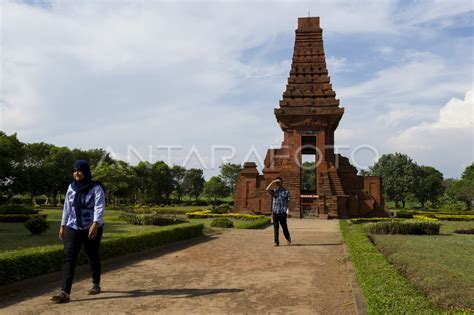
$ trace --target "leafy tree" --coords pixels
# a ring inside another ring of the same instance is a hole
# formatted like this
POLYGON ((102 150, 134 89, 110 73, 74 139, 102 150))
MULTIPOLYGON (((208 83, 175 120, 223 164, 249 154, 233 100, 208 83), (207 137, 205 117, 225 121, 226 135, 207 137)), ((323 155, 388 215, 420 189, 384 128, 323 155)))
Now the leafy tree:
POLYGON ((173 191, 176 195, 179 203, 181 201, 181 197, 183 193, 183 186, 184 178, 186 173, 186 169, 183 167, 178 165, 174 165, 171 169, 173 191))
POLYGON ((370 170, 365 169, 361 169, 360 171, 359 169, 359 174, 357 175, 364 176, 372 176, 372 174, 370 170))
POLYGON ((314 162, 310 162, 306 161, 308 162, 303 162, 301 170, 301 189, 305 191, 311 192, 316 191, 316 163, 314 162))
MULTIPOLYGON (((32 203, 36 204, 35 196, 44 194, 48 196, 52 190, 53 183, 50 176, 52 172, 48 167, 47 162, 50 156, 50 153, 54 146, 43 142, 35 143, 26 144, 25 147, 24 171, 22 179, 23 185, 22 193, 30 194, 32 198, 32 203)), ((47 198, 46 203, 50 202, 47 198)))
POLYGON ((225 163, 220 166, 220 177, 228 188, 229 188, 231 194, 233 195, 235 188, 236 183, 239 176, 242 168, 241 165, 237 164, 229 163, 225 163))
POLYGON ((173 184, 172 179, 171 170, 167 164, 163 161, 159 161, 154 163, 151 170, 151 189, 152 196, 148 196, 153 198, 157 203, 169 203, 169 197, 173 189, 173 184))
POLYGON ((414 190, 416 183, 416 173, 417 165, 413 162, 411 158, 406 155, 399 153, 393 154, 385 154, 370 168, 370 172, 375 176, 380 176, 383 181, 383 189, 388 198, 395 201, 395 205, 397 208, 401 201, 404 208, 407 195, 414 190))
POLYGON ((45 162, 45 166, 47 171, 47 177, 50 184, 48 187, 49 192, 48 195, 52 197, 53 202, 56 206, 57 202, 57 195, 66 191, 69 184, 73 179, 73 168, 74 158, 72 153, 70 149, 66 147, 58 147, 52 146, 49 154, 45 162))
POLYGON ((74 159, 74 160, 81 159, 86 160, 90 163, 91 167, 95 167, 97 164, 102 163, 110 164, 114 162, 115 161, 111 158, 109 153, 103 149, 93 149, 87 150, 77 149, 73 149, 72 152, 74 159))
POLYGON ((8 137, 4 132, 0 131, 0 195, 6 195, 9 199, 15 192, 15 182, 21 176, 23 159, 24 159, 24 143, 18 140, 16 132, 8 137))
POLYGON ((443 175, 441 172, 430 166, 418 166, 415 173, 416 179, 416 183, 413 192, 418 201, 420 202, 422 207, 424 208, 426 201, 430 201, 436 203, 439 197, 443 194, 444 190, 443 181, 443 175))
POLYGON ((204 195, 212 199, 215 205, 216 204, 217 204, 218 199, 226 197, 229 194, 230 190, 228 186, 226 184, 221 178, 217 176, 212 176, 204 185, 203 191, 204 195))
POLYGON ((192 169, 187 170, 183 180, 183 189, 184 193, 194 197, 195 197, 196 201, 203 190, 203 185, 204 187, 205 180, 203 176, 203 170, 199 169, 192 168, 192 169))
POLYGON ((92 169, 93 178, 103 183, 106 189, 107 196, 114 206, 118 204, 118 197, 121 196, 128 195, 133 185, 134 174, 132 168, 130 168, 128 164, 122 161, 118 161, 115 163, 108 164, 104 163, 99 164, 92 169))
POLYGON ((474 163, 465 168, 460 180, 454 181, 449 189, 448 193, 453 196, 462 201, 465 202, 467 209, 471 209, 474 202, 474 163))
POLYGON ((140 200, 141 202, 146 201, 149 191, 152 185, 152 164, 145 161, 140 161, 138 165, 133 168, 136 177, 137 187, 137 195, 135 198, 136 200, 140 200))

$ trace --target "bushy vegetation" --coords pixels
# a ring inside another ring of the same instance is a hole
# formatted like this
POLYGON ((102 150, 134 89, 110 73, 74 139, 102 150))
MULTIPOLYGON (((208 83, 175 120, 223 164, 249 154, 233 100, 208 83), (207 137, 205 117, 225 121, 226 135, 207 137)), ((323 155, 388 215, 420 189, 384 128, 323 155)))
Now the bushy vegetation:
POLYGON ((435 235, 439 234, 440 227, 440 223, 436 222, 410 220, 400 221, 390 221, 371 223, 364 226, 370 234, 399 234, 422 235, 435 235))
POLYGON ((198 218, 196 219, 203 218, 228 218, 244 220, 254 220, 262 218, 265 218, 265 216, 261 215, 239 214, 241 213, 226 213, 222 214, 214 213, 213 214, 211 210, 203 210, 205 211, 192 212, 187 214, 188 218, 192 219, 193 218, 198 218))
MULTIPOLYGON (((474 296, 472 292, 474 277, 472 270, 474 262, 474 237, 471 235, 454 233, 457 229, 468 230, 474 228, 473 222, 459 221, 442 221, 440 235, 428 235, 424 236, 414 235, 395 235, 373 234, 371 239, 393 266, 415 286, 425 294, 431 302, 444 309, 443 314, 472 314, 474 310, 474 296)), ((407 311, 402 313, 426 314, 422 311, 416 312, 407 311)))
POLYGON ((207 184, 203 175, 203 170, 194 168, 187 169, 179 165, 171 166, 162 161, 151 163, 143 161, 134 166, 122 161, 113 159, 104 149, 83 150, 60 147, 45 143, 23 143, 18 139, 16 134, 7 135, 0 130, 0 204, 5 203, 58 205, 62 203, 63 194, 72 180, 72 168, 74 160, 79 159, 89 160, 94 179, 102 181, 107 189, 107 203, 111 205, 144 203, 149 204, 161 204, 206 205, 210 203, 219 204, 223 198, 228 198, 234 189, 236 180, 240 173, 240 165, 229 163, 221 165, 221 174, 207 184), (200 199, 201 196, 209 198, 206 200, 200 199))
POLYGON ((24 225, 33 235, 38 235, 44 233, 48 230, 50 226, 45 217, 41 216, 35 216, 26 221, 24 225))
POLYGON ((363 228, 358 225, 349 225, 344 219, 339 222, 343 234, 344 240, 349 249, 350 257, 357 271, 358 282, 363 290, 366 302, 367 314, 429 314, 438 313, 439 311, 426 297, 426 296, 412 285, 406 278, 401 275, 376 247, 372 244, 363 228))
POLYGON ((130 224, 139 225, 152 225, 163 226, 179 224, 187 222, 186 220, 171 216, 166 216, 158 214, 144 214, 124 213, 119 217, 124 221, 130 224))
POLYGON ((0 214, 0 222, 8 223, 12 223, 25 222, 32 218, 39 217, 46 219, 47 216, 43 214, 0 214))
POLYGON ((443 179, 443 174, 433 167, 429 166, 419 165, 408 156, 400 153, 385 154, 372 166, 368 169, 361 172, 362 175, 371 175, 383 177, 383 192, 387 201, 393 201, 395 210, 399 208, 401 203, 402 208, 406 207, 407 202, 416 201, 420 208, 447 209, 470 209, 474 201, 474 163, 467 167, 462 174, 460 180, 452 179, 443 179))
POLYGON ((454 233, 461 234, 474 234, 474 228, 470 229, 459 229, 454 231, 454 233))
POLYGON ((374 217, 372 218, 358 218, 350 219, 350 223, 355 224, 359 224, 375 222, 391 221, 398 220, 405 220, 401 218, 382 217, 374 217))
POLYGON ((38 214, 39 210, 34 209, 31 207, 29 207, 21 205, 17 205, 11 204, 13 205, 6 205, 0 206, 0 214, 38 214))
POLYGON ((264 217, 262 218, 257 219, 250 221, 245 221, 236 226, 236 228, 241 229, 258 229, 266 226, 270 224, 271 223, 271 219, 268 217, 264 217))
MULTIPOLYGON (((63 262, 63 245, 48 245, 17 250, 8 251, 0 253, 0 285, 50 272, 61 270, 63 262)), ((124 234, 120 237, 104 239, 101 244, 100 254, 102 259, 105 259, 130 253, 136 252, 177 241, 202 235, 203 224, 198 224, 187 223, 173 226, 162 227, 131 234, 124 234)), ((77 262, 84 265, 87 261, 85 254, 82 251, 77 262)))
POLYGON ((229 228, 235 227, 232 221, 232 220, 225 218, 217 218, 213 220, 212 221, 210 225, 212 227, 229 228))
POLYGON ((403 210, 400 210, 396 212, 396 216, 399 218, 413 218, 413 214, 412 212, 403 210))
POLYGON ((474 215, 456 215, 444 214, 430 213, 426 213, 428 214, 423 214, 423 216, 440 220, 453 221, 474 221, 474 215))

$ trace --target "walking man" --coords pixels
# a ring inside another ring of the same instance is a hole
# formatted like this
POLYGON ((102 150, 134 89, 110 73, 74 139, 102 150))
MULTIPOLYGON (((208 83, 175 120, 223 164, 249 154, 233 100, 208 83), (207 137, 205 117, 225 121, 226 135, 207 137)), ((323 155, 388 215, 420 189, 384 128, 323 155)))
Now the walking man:
POLYGON ((276 177, 278 178, 274 180, 267 186, 266 190, 272 195, 272 216, 274 228, 274 246, 279 246, 279 225, 281 225, 282 229, 288 245, 291 245, 291 239, 289 231, 287 225, 287 214, 290 198, 290 194, 288 190, 283 187, 283 181, 281 177, 276 177), (276 184, 276 188, 272 189, 271 188, 273 184, 276 184))
POLYGON ((64 241, 64 254, 63 277, 62 287, 60 293, 50 298, 57 303, 66 303, 70 301, 70 295, 77 259, 82 246, 89 259, 92 276, 92 288, 87 292, 90 294, 96 294, 100 293, 101 263, 99 257, 99 247, 103 231, 103 216, 105 208, 105 194, 103 185, 100 182, 92 181, 92 177, 89 164, 84 160, 77 160, 74 165, 74 171, 73 173, 74 181, 70 184, 66 193, 61 224, 59 232, 59 238, 64 241))

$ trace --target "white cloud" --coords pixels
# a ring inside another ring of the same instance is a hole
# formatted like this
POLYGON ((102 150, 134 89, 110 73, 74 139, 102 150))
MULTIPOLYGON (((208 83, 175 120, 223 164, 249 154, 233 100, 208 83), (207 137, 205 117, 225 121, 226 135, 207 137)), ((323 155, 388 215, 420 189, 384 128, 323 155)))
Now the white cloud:
MULTIPOLYGON (((263 155, 268 147, 281 142, 281 132, 272 113, 284 90, 289 71, 292 45, 298 16, 306 16, 309 8, 312 15, 321 16, 325 44, 343 36, 388 36, 404 42, 411 35, 404 30, 415 28, 425 32, 421 20, 410 20, 410 9, 399 14, 396 1, 359 1, 315 1, 265 3, 245 1, 203 3, 154 1, 144 2, 123 1, 49 2, 50 7, 32 6, 17 2, 0 2, 1 16, 0 129, 8 133, 17 132, 24 142, 44 141, 62 145, 86 148, 111 146, 123 155, 128 144, 141 148, 146 153, 148 145, 179 144, 189 148, 196 143, 204 153, 210 144, 230 143, 235 145, 239 153, 235 161, 239 163, 253 143, 263 155)), ((415 124, 432 113, 430 105, 444 97, 465 91, 472 80, 469 67, 452 65, 447 57, 430 51, 411 49, 397 50, 395 42, 376 44, 383 53, 405 58, 379 68, 367 81, 342 88, 334 87, 343 105, 348 104, 340 129, 341 141, 360 140, 381 143, 398 128, 407 127, 397 122, 403 120, 415 124), (381 119, 380 107, 386 110, 389 121, 381 119)), ((353 60, 337 53, 338 57, 326 55, 330 74, 340 76, 365 74, 370 70, 363 67, 365 60, 353 60)), ((430 12, 430 21, 455 17, 459 10, 449 9, 430 12)), ((342 47, 344 51, 352 51, 352 47, 342 47)), ((458 45, 470 45, 471 40, 458 45)))
POLYGON ((350 71, 349 67, 348 69, 347 59, 343 57, 341 58, 331 56, 326 58, 327 67, 329 72, 329 73, 333 74, 350 71))
POLYGON ((424 122, 412 127, 406 129, 398 135, 391 138, 388 143, 394 150, 406 153, 422 164, 433 165, 442 170, 456 171, 458 177, 464 167, 470 164, 474 161, 474 104, 473 91, 471 90, 466 93, 464 100, 453 98, 444 106, 439 111, 438 119, 432 122, 424 122))

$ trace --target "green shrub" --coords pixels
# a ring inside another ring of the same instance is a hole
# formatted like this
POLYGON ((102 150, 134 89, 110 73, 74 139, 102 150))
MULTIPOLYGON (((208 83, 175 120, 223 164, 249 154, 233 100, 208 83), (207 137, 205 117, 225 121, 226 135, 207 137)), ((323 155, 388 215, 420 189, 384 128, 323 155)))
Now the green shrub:
POLYGON ((456 215, 474 215, 474 211, 472 210, 445 210, 441 211, 437 210, 429 210, 425 209, 424 211, 415 211, 412 213, 417 214, 423 215, 426 214, 437 214, 456 215))
POLYGON ((31 200, 32 199, 28 196, 15 195, 17 196, 13 196, 10 200, 11 203, 15 205, 25 205, 30 204, 31 200))
POLYGON ((405 220, 401 218, 396 218, 378 217, 374 217, 372 218, 358 218, 350 219, 350 223, 355 224, 369 223, 373 222, 392 221, 396 221, 405 220))
POLYGON ((423 293, 416 289, 413 284, 398 271, 376 247, 368 238, 360 226, 351 226, 344 220, 339 221, 344 240, 350 252, 350 259, 354 265, 357 271, 357 279, 364 293, 366 304, 366 314, 442 314, 435 306, 433 306, 423 293))
POLYGON ((235 227, 234 226, 233 222, 229 219, 225 218, 215 218, 210 224, 211 227, 229 228, 235 227))
POLYGON ((36 216, 42 217, 46 219, 47 215, 45 214, 0 214, 0 222, 8 223, 12 223, 25 222, 32 218, 33 217, 38 217, 36 216))
POLYGON ((125 213, 120 215, 120 219, 130 224, 137 225, 151 225, 164 226, 184 223, 188 221, 174 217, 169 217, 161 215, 155 214, 143 214, 125 213))
POLYGON ((222 214, 212 213, 211 210, 203 210, 205 211, 200 211, 187 213, 188 218, 194 219, 215 218, 223 217, 227 218, 243 220, 254 220, 262 218, 265 218, 265 216, 261 215, 239 214, 241 213, 230 213, 222 214))
POLYGON ((45 217, 39 216, 35 216, 26 221, 24 225, 32 234, 37 235, 44 233, 49 229, 49 223, 47 222, 45 217))
POLYGON ((246 222, 242 224, 237 225, 236 228, 241 229, 258 229, 267 225, 270 224, 271 220, 269 217, 264 217, 258 219, 246 222))
POLYGON ((459 230, 455 230, 454 233, 461 234, 474 234, 474 229, 457 229, 459 230))
POLYGON ((34 210, 32 206, 16 205, 6 205, 0 207, 0 214, 35 214, 39 213, 39 210, 34 210))
POLYGON ((222 204, 218 206, 214 206, 211 208, 211 212, 214 213, 220 214, 227 213, 231 212, 233 208, 230 205, 226 204, 222 204))
MULTIPOLYGON (((0 285, 2 285, 16 281, 51 272, 57 271, 62 269, 64 252, 63 245, 49 245, 0 253, 0 285)), ((177 241, 195 237, 202 236, 203 224, 182 224, 182 225, 163 227, 156 231, 146 231, 139 233, 130 235, 125 235, 119 238, 107 239, 101 242, 100 253, 101 259, 105 259, 130 253, 141 251, 162 245, 177 241)), ((78 264, 85 264, 88 260, 82 250, 78 259, 78 264)))
POLYGON ((408 211, 404 210, 400 210, 396 212, 396 216, 399 218, 404 218, 409 219, 413 218, 413 212, 408 211))
POLYGON ((439 234, 440 227, 440 223, 436 222, 424 221, 408 220, 403 221, 392 221, 371 223, 366 225, 367 231, 372 234, 399 234, 422 235, 435 235, 439 234))
POLYGON ((48 199, 47 200, 46 196, 42 195, 43 196, 39 196, 35 197, 35 200, 37 204, 44 204, 48 199))
POLYGON ((423 216, 440 220, 453 221, 474 221, 474 215, 457 215, 447 214, 429 213, 423 213, 423 216))

